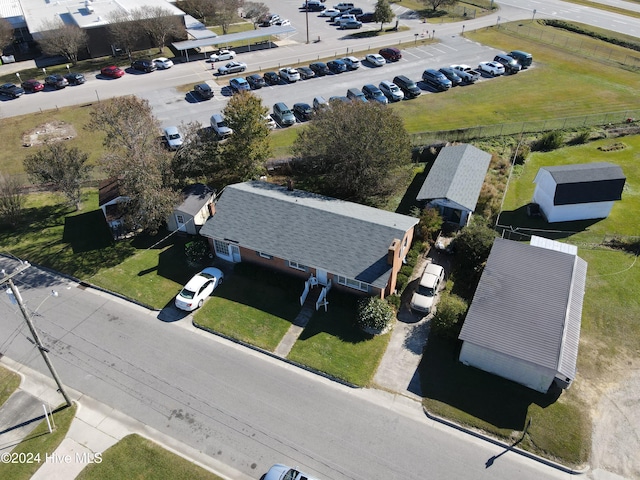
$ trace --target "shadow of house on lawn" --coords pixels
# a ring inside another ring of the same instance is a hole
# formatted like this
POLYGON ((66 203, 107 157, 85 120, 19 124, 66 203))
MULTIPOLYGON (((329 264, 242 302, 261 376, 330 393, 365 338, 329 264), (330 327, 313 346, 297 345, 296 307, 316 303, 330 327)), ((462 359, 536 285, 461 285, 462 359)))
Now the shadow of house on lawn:
POLYGON ((71 216, 65 217, 63 236, 62 240, 70 245, 74 254, 82 253, 94 250, 100 250, 112 246, 114 242, 109 228, 105 220, 102 210, 98 209, 93 211, 71 216))
POLYGON ((504 238, 511 239, 517 241, 526 240, 530 239, 531 234, 542 236, 549 239, 556 240, 560 240, 585 231, 590 227, 604 219, 594 219, 549 223, 542 217, 532 218, 527 215, 527 206, 524 205, 514 210, 501 212, 498 224, 504 228, 504 238))
MULTIPOLYGON (((552 404, 560 397, 561 389, 552 387, 546 395, 518 384, 475 368, 466 366, 458 361, 460 346, 459 342, 430 336, 419 367, 423 396, 454 408, 469 416, 474 417, 500 429, 504 429, 522 431, 525 427, 530 404, 535 404, 543 408, 552 404)), ((433 409, 426 407, 431 413, 440 414, 437 407, 433 409)))

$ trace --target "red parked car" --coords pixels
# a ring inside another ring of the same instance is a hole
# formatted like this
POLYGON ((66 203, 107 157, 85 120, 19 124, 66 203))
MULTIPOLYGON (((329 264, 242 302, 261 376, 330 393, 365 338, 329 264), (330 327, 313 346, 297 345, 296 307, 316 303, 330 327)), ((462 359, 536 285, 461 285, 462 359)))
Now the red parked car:
POLYGON ((34 93, 40 91, 44 89, 44 84, 39 81, 35 79, 30 79, 25 81, 21 83, 21 85, 24 90, 30 92, 34 93))
POLYGON ((123 70, 116 66, 108 66, 101 69, 101 74, 104 76, 114 78, 118 78, 122 77, 125 73, 124 70, 123 70))
POLYGON ((393 62, 400 60, 402 57, 402 55, 399 49, 392 47, 387 47, 389 48, 384 48, 379 51, 379 54, 387 60, 393 62))

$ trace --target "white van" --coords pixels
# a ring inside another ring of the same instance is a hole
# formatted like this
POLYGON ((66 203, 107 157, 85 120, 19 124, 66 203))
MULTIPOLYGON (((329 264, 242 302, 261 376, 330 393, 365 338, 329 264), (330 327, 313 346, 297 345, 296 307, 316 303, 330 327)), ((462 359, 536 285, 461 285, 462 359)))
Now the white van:
POLYGON ((233 133, 233 130, 227 126, 226 122, 222 114, 216 113, 211 116, 210 120, 210 124, 212 129, 220 140, 230 137, 233 133))

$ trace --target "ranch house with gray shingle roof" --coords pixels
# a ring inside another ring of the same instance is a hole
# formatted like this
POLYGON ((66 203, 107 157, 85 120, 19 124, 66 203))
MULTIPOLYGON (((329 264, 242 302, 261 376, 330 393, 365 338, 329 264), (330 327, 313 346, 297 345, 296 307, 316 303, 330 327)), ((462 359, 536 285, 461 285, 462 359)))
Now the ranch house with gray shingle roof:
POLYGON ((385 296, 394 292, 398 273, 413 240, 416 218, 260 181, 253 181, 226 186, 215 204, 215 211, 200 230, 200 234, 208 238, 213 252, 220 258, 232 262, 249 261, 307 279, 312 276, 322 285, 328 285, 362 294, 385 296))

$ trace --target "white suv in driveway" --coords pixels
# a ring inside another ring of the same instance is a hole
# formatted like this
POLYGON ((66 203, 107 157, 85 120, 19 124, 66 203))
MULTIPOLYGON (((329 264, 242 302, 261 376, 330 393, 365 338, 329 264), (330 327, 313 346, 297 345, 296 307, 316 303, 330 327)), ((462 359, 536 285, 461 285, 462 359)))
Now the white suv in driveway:
POLYGON ((428 263, 420 280, 419 285, 411 300, 410 305, 411 309, 427 314, 431 313, 436 302, 437 293, 440 286, 444 280, 444 271, 443 267, 434 263, 428 263))

